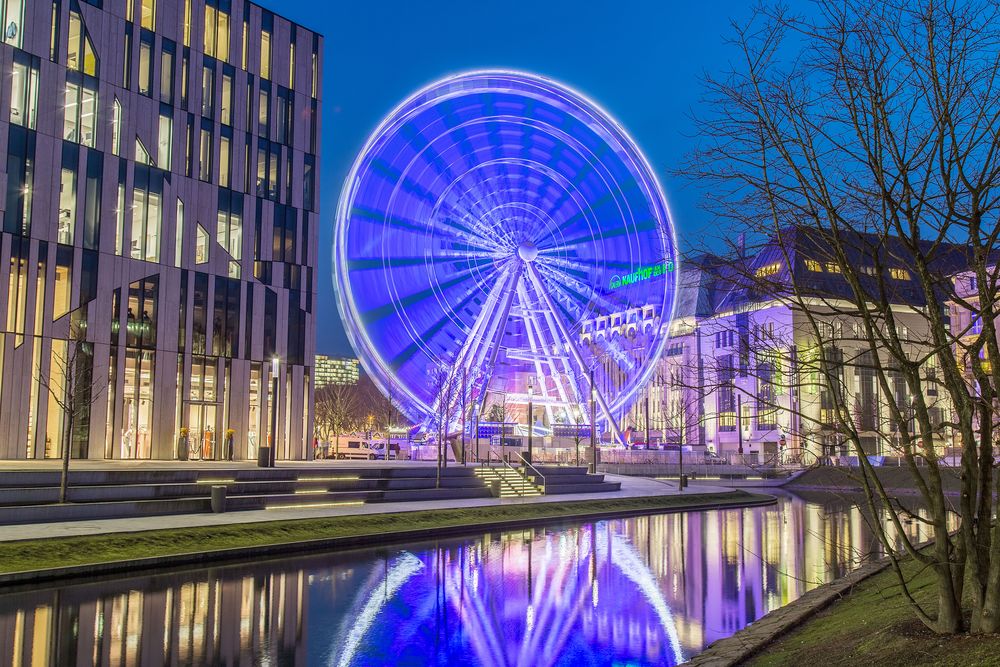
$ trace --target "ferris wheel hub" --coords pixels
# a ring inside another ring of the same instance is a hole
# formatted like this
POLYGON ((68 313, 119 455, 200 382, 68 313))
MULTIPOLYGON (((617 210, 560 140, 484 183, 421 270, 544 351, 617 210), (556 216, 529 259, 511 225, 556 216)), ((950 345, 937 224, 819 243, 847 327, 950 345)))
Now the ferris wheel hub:
POLYGON ((538 249, 534 244, 529 241, 524 241, 517 247, 517 253, 521 260, 525 262, 532 262, 538 257, 538 249))

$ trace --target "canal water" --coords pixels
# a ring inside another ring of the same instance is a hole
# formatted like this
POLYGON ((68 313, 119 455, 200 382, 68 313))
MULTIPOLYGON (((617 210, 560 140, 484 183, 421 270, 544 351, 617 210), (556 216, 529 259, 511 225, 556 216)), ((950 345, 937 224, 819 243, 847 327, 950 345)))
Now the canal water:
MULTIPOLYGON (((426 665, 542 666, 547 665, 667 665, 678 664, 818 585, 847 573, 864 559, 880 553, 866 519, 848 498, 814 493, 808 497, 782 496, 776 506, 647 516, 485 534, 475 537, 329 554, 145 574, 0 595, 0 665, 331 665, 335 666, 426 665)), ((907 525, 918 538, 919 522, 907 525)))

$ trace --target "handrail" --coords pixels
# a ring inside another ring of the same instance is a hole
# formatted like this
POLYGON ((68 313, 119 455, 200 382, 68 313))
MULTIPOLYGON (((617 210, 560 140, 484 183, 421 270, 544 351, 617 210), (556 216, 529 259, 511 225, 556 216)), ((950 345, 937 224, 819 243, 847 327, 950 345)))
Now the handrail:
MULTIPOLYGON (((497 456, 497 460, 516 474, 519 475, 521 474, 506 460, 499 453, 497 456)), ((491 455, 494 451, 492 445, 487 445, 488 454, 487 459, 487 463, 488 467, 492 467, 492 460, 491 455)), ((508 486, 509 489, 516 492, 517 490, 507 479, 501 476, 500 481, 508 486)))
POLYGON ((518 457, 520 458, 524 466, 532 470, 537 476, 541 478, 542 482, 542 493, 544 494, 546 490, 546 483, 545 476, 524 456, 522 452, 517 452, 518 457))

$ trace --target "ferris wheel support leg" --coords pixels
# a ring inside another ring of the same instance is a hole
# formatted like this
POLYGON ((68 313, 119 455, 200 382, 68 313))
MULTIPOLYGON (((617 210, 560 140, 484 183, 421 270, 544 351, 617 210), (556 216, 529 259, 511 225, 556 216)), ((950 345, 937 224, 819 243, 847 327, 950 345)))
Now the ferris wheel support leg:
MULTIPOLYGON (((534 266, 530 263, 526 263, 526 272, 534 287, 545 302, 546 306, 553 315, 553 319, 565 343, 582 371, 590 371, 584 361, 583 356, 558 313, 550 296, 543 286, 534 266)), ((619 443, 624 444, 625 439, 603 395, 594 383, 591 388, 612 431, 619 443)))

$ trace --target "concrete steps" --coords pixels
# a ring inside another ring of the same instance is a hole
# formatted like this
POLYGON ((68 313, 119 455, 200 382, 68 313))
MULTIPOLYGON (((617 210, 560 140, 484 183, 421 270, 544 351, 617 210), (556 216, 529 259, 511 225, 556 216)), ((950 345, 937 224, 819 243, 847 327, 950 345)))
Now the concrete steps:
POLYGON ((502 498, 507 497, 530 497, 542 495, 542 490, 532 481, 519 471, 505 466, 499 467, 480 467, 476 469, 476 475, 488 483, 493 490, 494 495, 502 498))
POLYGON ((57 504, 59 473, 47 471, 7 471, 0 473, 0 525, 206 512, 211 511, 211 491, 214 486, 226 487, 226 511, 274 509, 368 503, 475 498, 489 498, 492 490, 471 468, 456 467, 441 470, 439 487, 436 468, 395 466, 382 468, 367 466, 363 468, 317 469, 313 468, 166 470, 147 469, 71 471, 67 505, 57 504))
POLYGON ((615 492, 620 491, 621 482, 607 482, 603 474, 589 474, 586 466, 554 466, 538 465, 534 467, 538 474, 530 471, 529 476, 538 486, 544 484, 545 495, 615 492))

